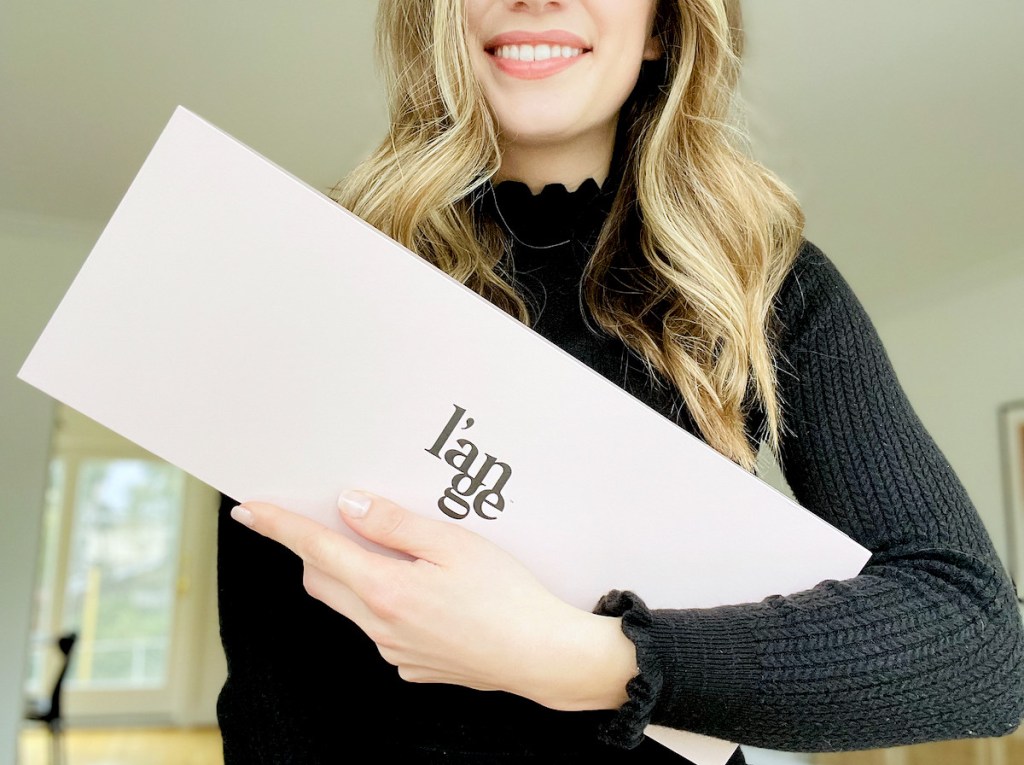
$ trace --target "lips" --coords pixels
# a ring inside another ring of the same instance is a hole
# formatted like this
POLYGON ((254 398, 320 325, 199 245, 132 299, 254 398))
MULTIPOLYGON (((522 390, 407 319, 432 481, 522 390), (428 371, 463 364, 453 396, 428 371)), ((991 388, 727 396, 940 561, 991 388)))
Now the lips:
POLYGON ((565 30, 526 31, 516 30, 496 35, 485 43, 484 48, 493 64, 502 72, 520 79, 538 79, 554 75, 572 66, 588 55, 592 49, 583 38, 565 30))
POLYGON ((592 50, 587 42, 579 36, 564 30, 550 30, 533 32, 521 30, 516 30, 500 34, 487 41, 484 46, 486 50, 490 51, 498 47, 509 45, 534 45, 545 44, 592 50))

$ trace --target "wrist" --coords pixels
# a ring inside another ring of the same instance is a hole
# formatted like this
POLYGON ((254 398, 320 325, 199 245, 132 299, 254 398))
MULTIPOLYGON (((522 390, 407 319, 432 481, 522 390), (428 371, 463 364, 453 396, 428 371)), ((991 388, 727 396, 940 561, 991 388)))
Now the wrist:
POLYGON ((534 698, 546 706, 563 711, 606 710, 619 709, 628 699, 626 688, 628 682, 638 674, 635 645, 622 631, 620 618, 598 615, 579 610, 575 612, 573 624, 563 635, 569 641, 564 654, 556 657, 548 679, 548 689, 543 698, 534 698))

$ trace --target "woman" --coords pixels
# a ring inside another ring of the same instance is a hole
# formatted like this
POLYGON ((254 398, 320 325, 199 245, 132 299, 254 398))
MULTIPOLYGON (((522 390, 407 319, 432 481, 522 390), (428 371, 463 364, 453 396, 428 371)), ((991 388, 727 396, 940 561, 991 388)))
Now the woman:
POLYGON ((338 762, 359 743, 418 762, 679 761, 641 736, 649 721, 770 748, 805 750, 851 749, 1011 731, 1024 710, 1024 642, 1012 590, 970 501, 903 396, 870 321, 821 251, 802 239, 802 214, 783 184, 737 150, 727 124, 738 71, 738 14, 719 0, 381 0, 379 27, 391 98, 391 135, 339 190, 339 202, 505 309, 750 470, 760 439, 772 446, 799 501, 874 552, 862 576, 758 603, 711 609, 648 611, 639 594, 610 592, 591 615, 548 594, 516 561, 469 531, 406 512, 381 497, 352 491, 338 501, 346 522, 366 538, 412 555, 413 562, 383 558, 280 508, 250 501, 230 514, 262 536, 226 521, 221 528, 221 619, 230 672, 219 710, 228 762, 338 762))

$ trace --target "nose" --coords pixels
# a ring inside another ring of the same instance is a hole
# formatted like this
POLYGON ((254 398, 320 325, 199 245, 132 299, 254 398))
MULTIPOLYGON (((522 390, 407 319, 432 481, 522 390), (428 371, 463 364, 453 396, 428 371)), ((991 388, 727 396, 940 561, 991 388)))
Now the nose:
POLYGON ((563 0, 514 0, 510 4, 512 11, 533 12, 556 9, 568 4, 563 0))

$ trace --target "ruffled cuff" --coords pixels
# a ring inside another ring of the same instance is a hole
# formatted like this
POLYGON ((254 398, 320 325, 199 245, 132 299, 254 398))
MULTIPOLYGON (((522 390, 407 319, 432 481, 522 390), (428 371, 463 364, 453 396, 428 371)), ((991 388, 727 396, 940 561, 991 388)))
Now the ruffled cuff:
POLYGON ((699 609, 662 609, 651 611, 636 594, 626 591, 611 591, 598 603, 594 613, 622 618, 622 630, 635 644, 639 674, 626 685, 628 700, 600 730, 601 741, 628 749, 642 742, 644 728, 652 723, 735 741, 743 734, 756 710, 762 679, 761 663, 757 646, 757 630, 750 605, 727 606, 699 609))
POLYGON ((653 617, 651 612, 639 597, 632 592, 614 590, 601 598, 594 610, 597 614, 622 618, 622 632, 635 644, 638 674, 628 682, 626 688, 628 700, 611 718, 600 726, 599 737, 603 743, 621 748, 630 749, 637 747, 644 739, 644 730, 649 723, 663 685, 663 674, 652 636, 653 617))

